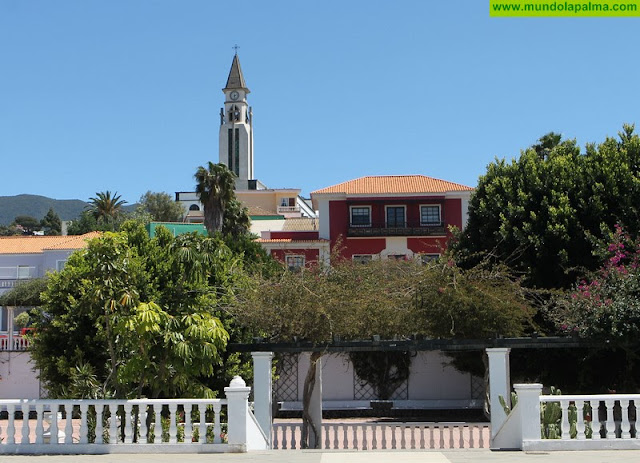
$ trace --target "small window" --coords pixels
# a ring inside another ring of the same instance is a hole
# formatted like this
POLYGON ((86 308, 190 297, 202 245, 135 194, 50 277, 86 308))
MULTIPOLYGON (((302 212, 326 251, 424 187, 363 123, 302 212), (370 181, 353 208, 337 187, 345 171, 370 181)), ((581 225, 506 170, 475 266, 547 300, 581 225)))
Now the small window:
POLYGON ((421 215, 421 226, 440 225, 441 223, 441 214, 439 205, 425 205, 420 207, 421 215))
POLYGON ((193 204, 189 207, 189 211, 200 211, 200 207, 196 204, 193 204))
POLYGON ((300 255, 286 255, 285 258, 285 263, 288 269, 295 272, 300 271, 304 267, 305 263, 305 257, 300 255))
POLYGON ((62 271, 66 263, 66 260, 57 260, 56 263, 56 271, 60 272, 61 271, 62 271))
POLYGON ((351 207, 351 226, 359 227, 371 226, 371 209, 368 205, 364 207, 351 207))
POLYGON ((352 257, 352 261, 355 263, 359 263, 363 264, 371 262, 373 256, 370 254, 354 254, 352 257))
POLYGON ((404 254, 392 254, 388 256, 388 259, 393 260, 399 260, 397 261, 403 260, 401 261, 407 260, 407 256, 404 254))
POLYGON ((427 263, 433 262, 439 259, 440 255, 438 254, 420 254, 421 263, 424 265, 429 264, 427 263))

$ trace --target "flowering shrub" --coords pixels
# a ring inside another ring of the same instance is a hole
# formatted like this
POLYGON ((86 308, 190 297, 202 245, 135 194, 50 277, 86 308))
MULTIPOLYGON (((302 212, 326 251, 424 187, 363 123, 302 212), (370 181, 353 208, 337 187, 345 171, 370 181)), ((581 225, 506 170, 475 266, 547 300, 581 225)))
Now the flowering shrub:
POLYGON ((640 240, 633 240, 620 225, 616 225, 609 244, 606 248, 604 263, 600 269, 589 279, 582 280, 570 294, 559 303, 558 320, 560 329, 565 332, 576 332, 585 337, 621 344, 635 343, 640 335, 640 240))

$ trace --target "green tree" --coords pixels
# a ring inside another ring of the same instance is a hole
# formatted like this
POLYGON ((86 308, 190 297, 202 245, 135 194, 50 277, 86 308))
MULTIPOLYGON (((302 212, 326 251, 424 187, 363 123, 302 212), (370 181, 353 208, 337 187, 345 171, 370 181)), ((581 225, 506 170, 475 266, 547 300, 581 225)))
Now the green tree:
POLYGON ((51 275, 48 287, 42 295, 43 305, 33 315, 35 332, 32 344, 32 356, 51 397, 68 396, 69 386, 81 370, 101 384, 100 396, 135 397, 213 396, 214 392, 208 386, 229 337, 216 314, 221 304, 228 304, 233 295, 234 287, 242 281, 242 265, 220 240, 192 234, 175 237, 161 226, 152 240, 140 223, 127 222, 119 233, 105 233, 102 237, 91 240, 85 250, 71 255, 62 271, 51 275))
POLYGON ((20 235, 22 234, 22 230, 21 230, 14 225, 16 224, 12 224, 8 226, 6 226, 0 225, 0 236, 11 236, 20 235))
POLYGON ((248 209, 239 200, 235 199, 235 192, 234 194, 234 198, 228 201, 225 206, 222 233, 225 235, 229 235, 233 237, 238 237, 249 233, 250 225, 250 218, 248 214, 248 209))
POLYGON ((119 214, 117 218, 113 221, 107 221, 109 222, 101 221, 99 223, 91 210, 85 210, 75 219, 71 222, 67 230, 68 235, 79 235, 95 231, 117 231, 126 220, 125 214, 119 214))
MULTIPOLYGON (((530 325, 532 312, 518 283, 497 270, 488 271, 478 268, 467 270, 458 269, 449 259, 423 266, 413 261, 378 260, 364 265, 334 258, 331 270, 318 266, 298 272, 283 271, 271 276, 255 275, 251 284, 237 300, 232 309, 241 324, 251 327, 272 341, 291 341, 301 339, 317 343, 329 342, 336 337, 347 339, 369 339, 373 335, 380 335, 384 340, 419 334, 432 337, 457 338, 479 338, 499 334, 510 336, 522 334, 530 325)), ((319 436, 319 430, 313 428, 308 409, 315 379, 315 366, 323 353, 313 351, 303 390, 303 441, 309 446, 310 436, 319 436)))
POLYGON ((33 234, 34 231, 38 231, 42 228, 39 221, 35 218, 30 216, 16 216, 12 225, 17 226, 22 228, 23 232, 26 234, 33 234))
POLYGON ((15 287, 0 295, 0 306, 12 306, 33 307, 41 305, 41 293, 46 289, 47 283, 47 278, 37 278, 18 283, 15 287))
POLYGON ((143 195, 141 196, 138 207, 143 211, 149 213, 153 221, 166 222, 177 222, 181 221, 184 214, 184 210, 180 204, 173 200, 169 194, 162 192, 154 192, 148 191, 143 195))
POLYGON ((126 203, 117 192, 112 195, 110 191, 104 192, 97 192, 95 197, 91 197, 89 209, 92 213, 98 223, 115 223, 116 219, 122 214, 122 206, 126 203))
POLYGON ((212 234, 223 231, 224 219, 226 209, 228 204, 235 199, 234 187, 235 185, 235 175, 223 164, 216 164, 208 162, 207 167, 199 166, 195 175, 196 182, 196 191, 204 207, 204 224, 208 231, 212 234))
POLYGON ((628 227, 630 233, 637 234, 640 226, 640 139, 633 131, 633 126, 625 125, 617 140, 610 138, 598 146, 588 144, 583 155, 574 141, 560 141, 559 135, 551 133, 541 138, 539 143, 521 153, 519 159, 510 161, 498 160, 488 165, 486 174, 480 177, 478 186, 470 202, 468 223, 453 246, 458 261, 466 266, 472 266, 485 259, 506 263, 517 272, 525 276, 524 284, 530 287, 545 288, 568 288, 583 272, 597 269, 598 260, 594 255, 595 246, 604 238, 602 230, 611 230, 617 221, 628 227))
POLYGON ((61 219, 53 209, 54 208, 50 208, 48 212, 40 222, 40 226, 45 230, 46 235, 61 235, 61 219))

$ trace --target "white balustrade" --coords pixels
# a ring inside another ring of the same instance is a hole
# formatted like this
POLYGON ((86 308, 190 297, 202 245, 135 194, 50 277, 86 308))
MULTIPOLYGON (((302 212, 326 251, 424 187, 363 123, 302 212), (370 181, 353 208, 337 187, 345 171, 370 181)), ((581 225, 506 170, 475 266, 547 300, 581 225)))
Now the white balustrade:
POLYGON ((565 395, 538 395, 530 397, 518 394, 518 407, 521 408, 521 426, 533 429, 542 426, 542 436, 536 432, 520 436, 522 450, 543 450, 632 449, 640 449, 640 434, 637 428, 637 405, 640 401, 640 394, 565 395), (531 403, 536 403, 543 407, 559 407, 561 415, 557 423, 546 423, 541 421, 540 413, 532 411, 531 403), (557 438, 544 438, 554 436, 557 438))
MULTIPOLYGON (((345 450, 349 449, 370 450, 405 449, 485 448, 489 444, 490 430, 490 423, 400 423, 388 424, 381 422, 325 422, 322 427, 323 437, 321 441, 324 449, 338 449, 345 450)), ((274 423, 273 428, 273 449, 291 449, 300 448, 302 424, 298 423, 274 423)))
POLYGON ((637 410, 635 404, 640 402, 640 394, 608 394, 606 395, 543 395, 539 397, 541 404, 559 404, 562 416, 561 421, 561 440, 580 440, 589 439, 598 440, 602 437, 607 440, 636 439, 640 437, 636 429, 636 416, 637 410), (573 410, 576 415, 575 424, 569 421, 573 410))
POLYGON ((7 412, 7 420, 0 421, 3 433, 7 437, 0 441, 0 453, 71 453, 146 452, 145 448, 157 447, 168 448, 178 447, 180 452, 201 452, 198 446, 208 446, 207 451, 228 451, 229 447, 223 433, 228 424, 221 422, 222 407, 227 405, 227 399, 147 399, 125 400, 84 400, 12 399, 0 401, 0 412, 7 412), (207 435, 213 433, 213 438, 207 440, 207 435))

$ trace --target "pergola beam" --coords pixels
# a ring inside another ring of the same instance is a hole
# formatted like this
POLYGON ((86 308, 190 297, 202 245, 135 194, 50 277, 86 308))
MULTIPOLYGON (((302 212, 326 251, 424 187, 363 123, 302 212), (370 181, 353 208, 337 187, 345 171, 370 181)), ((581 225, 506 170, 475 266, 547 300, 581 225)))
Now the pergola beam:
POLYGON ((471 351, 481 351, 488 348, 535 349, 591 347, 596 344, 576 337, 528 337, 526 338, 501 338, 478 340, 456 339, 370 340, 354 341, 335 341, 328 343, 315 343, 303 341, 297 342, 280 343, 262 342, 258 341, 246 344, 236 343, 230 343, 227 348, 232 352, 282 352, 286 353, 319 352, 335 353, 340 352, 373 352, 396 351, 441 351, 448 352, 471 351))

